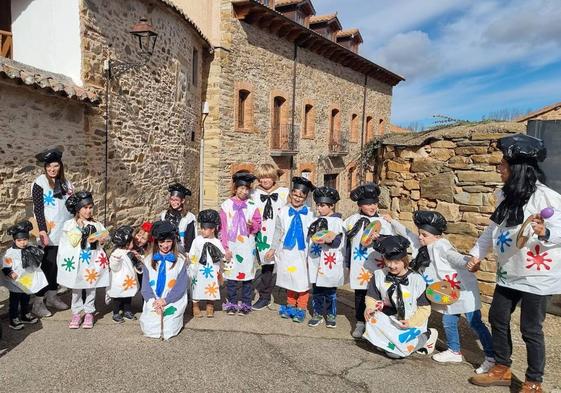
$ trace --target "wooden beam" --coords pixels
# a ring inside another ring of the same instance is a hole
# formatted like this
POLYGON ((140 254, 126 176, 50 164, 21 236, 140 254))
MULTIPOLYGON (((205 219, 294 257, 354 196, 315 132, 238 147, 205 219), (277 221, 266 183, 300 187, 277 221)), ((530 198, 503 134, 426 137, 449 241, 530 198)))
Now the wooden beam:
POLYGON ((274 18, 274 16, 272 15, 263 15, 256 24, 260 29, 264 29, 266 27, 270 25, 270 23, 274 18))
POLYGON ((284 38, 293 28, 293 26, 291 24, 287 23, 287 24, 281 27, 277 33, 277 36, 281 38, 284 38))
POLYGON ((294 30, 290 32, 287 36, 287 39, 292 42, 297 41, 299 38, 308 34, 310 34, 305 31, 302 31, 302 29, 295 28, 294 30))
POLYGON ((300 39, 299 40, 298 45, 304 48, 307 48, 313 40, 313 35, 310 33, 308 33, 308 35, 300 39))
POLYGON ((252 7, 253 6, 249 3, 246 3, 242 4, 234 4, 234 16, 239 20, 244 20, 251 11, 252 7))
POLYGON ((254 24, 258 23, 261 18, 262 18, 266 11, 262 10, 252 10, 249 15, 246 16, 244 21, 247 23, 252 24, 254 24))
POLYGON ((269 31, 273 34, 277 34, 279 29, 283 26, 282 25, 286 23, 287 22, 279 18, 276 18, 272 21, 271 22, 269 27, 269 31))

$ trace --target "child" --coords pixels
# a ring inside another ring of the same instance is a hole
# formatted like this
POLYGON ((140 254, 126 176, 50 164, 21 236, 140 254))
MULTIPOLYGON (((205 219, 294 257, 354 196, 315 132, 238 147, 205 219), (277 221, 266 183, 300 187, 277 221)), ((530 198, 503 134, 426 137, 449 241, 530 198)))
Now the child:
POLYGON ((309 277, 312 284, 312 300, 313 316, 307 326, 316 327, 324 321, 324 313, 326 309, 326 328, 336 328, 337 305, 336 293, 337 287, 344 284, 344 250, 345 246, 344 231, 344 224, 340 214, 334 212, 335 205, 340 199, 337 190, 329 187, 318 187, 313 192, 313 198, 315 202, 319 218, 311 224, 308 235, 311 241, 308 256, 309 277), (322 230, 329 230, 334 235, 317 243, 313 243, 313 235, 322 230))
POLYGON ((191 264, 189 267, 192 287, 193 307, 193 313, 194 317, 202 317, 199 305, 200 300, 206 300, 206 314, 209 318, 214 316, 214 301, 220 299, 219 287, 222 275, 220 264, 224 257, 224 250, 220 242, 216 237, 216 233, 220 225, 220 218, 219 213, 212 209, 208 209, 200 212, 198 216, 198 221, 200 225, 200 233, 194 240, 190 253, 191 264))
POLYGON ((431 310, 431 306, 425 294, 426 284, 422 277, 408 268, 409 262, 407 254, 407 249, 410 243, 404 236, 385 236, 376 241, 374 248, 383 255, 385 267, 374 272, 373 278, 368 285, 366 301, 365 319, 367 323, 364 337, 375 346, 386 352, 387 356, 393 358, 403 358, 416 351, 427 354, 432 353, 438 334, 434 328, 427 331, 427 325, 431 310))
POLYGON ((364 335, 365 327, 364 313, 365 307, 365 299, 367 286, 374 272, 383 267, 383 258, 372 246, 365 247, 361 244, 361 240, 365 227, 372 222, 377 221, 381 224, 380 235, 390 235, 394 234, 390 224, 378 215, 378 206, 380 191, 379 187, 373 183, 367 183, 356 187, 350 194, 350 198, 359 206, 359 212, 348 217, 345 222, 345 227, 347 231, 348 246, 347 253, 347 264, 350 265, 350 287, 354 289, 356 326, 352 334, 353 338, 360 338, 364 335))
POLYGON ((279 307, 279 313, 282 318, 290 318, 295 322, 301 323, 305 320, 307 305, 309 297, 309 279, 307 269, 308 244, 306 240, 306 235, 314 218, 305 203, 309 193, 315 189, 311 181, 302 177, 293 177, 289 205, 283 207, 279 213, 276 224, 272 247, 264 257, 270 260, 277 256, 277 286, 287 289, 287 304, 279 307))
POLYGON ((136 254, 138 258, 144 258, 151 250, 151 245, 152 239, 150 234, 152 227, 152 222, 145 222, 135 231, 133 239, 133 247, 132 251, 136 254))
POLYGON ((188 281, 185 259, 177 249, 177 233, 174 225, 166 221, 158 221, 153 224, 151 234, 154 239, 152 253, 145 258, 144 265, 143 281, 141 292, 144 299, 143 311, 139 321, 144 335, 153 338, 162 338, 166 340, 177 335, 183 327, 183 317, 188 301, 187 289, 188 281))
POLYGON ((220 213, 221 222, 220 227, 221 235, 220 239, 225 251, 226 260, 233 260, 234 265, 233 269, 226 271, 225 274, 228 300, 224 305, 224 310, 230 315, 235 315, 239 310, 239 315, 247 315, 251 310, 251 304, 253 292, 252 281, 255 275, 255 235, 261 227, 261 215, 255 203, 248 199, 251 186, 255 179, 253 175, 244 171, 239 171, 232 176, 233 184, 233 196, 222 203, 220 213), (238 304, 238 283, 240 283, 242 293, 241 304, 238 304))
POLYGON ((102 224, 95 221, 93 217, 94 201, 91 193, 86 191, 80 191, 69 197, 66 202, 67 209, 74 217, 64 223, 57 259, 58 267, 57 280, 59 284, 72 289, 72 302, 71 306, 72 316, 69 326, 70 329, 78 329, 82 321, 81 312, 85 313, 82 329, 93 329, 94 320, 96 287, 108 287, 110 278, 108 258, 102 246, 108 235, 106 230, 102 224), (85 300, 83 300, 83 292, 85 292, 85 300))
POLYGON ((168 221, 176 227, 179 238, 179 249, 181 253, 187 254, 196 235, 196 229, 195 222, 196 218, 193 213, 189 212, 186 202, 186 197, 191 195, 191 191, 181 184, 175 183, 167 187, 170 194, 169 199, 169 208, 161 213, 160 218, 162 220, 168 221))
POLYGON ((115 231, 111 237, 112 241, 116 248, 110 256, 111 282, 108 291, 108 295, 113 299, 113 314, 112 318, 115 323, 123 323, 124 319, 135 320, 136 318, 131 308, 132 299, 138 290, 138 286, 136 274, 142 267, 132 251, 133 245, 133 229, 129 226, 121 226, 115 231), (122 309, 123 315, 120 314, 122 309))
POLYGON ((275 223, 280 209, 286 205, 289 191, 286 187, 277 187, 278 178, 283 172, 271 164, 263 164, 256 168, 255 175, 258 181, 258 186, 251 192, 251 198, 259 209, 262 214, 262 228, 256 235, 257 256, 261 266, 261 274, 256 281, 255 286, 259 294, 259 300, 252 306, 253 310, 261 310, 272 305, 272 298, 271 296, 274 285, 273 272, 275 265, 275 259, 268 260, 264 257, 270 249, 275 229, 275 223))
POLYGON ((467 257, 459 253, 447 239, 441 237, 447 226, 446 220, 440 213, 431 211, 416 211, 414 215, 414 222, 418 229, 419 235, 418 237, 395 220, 391 221, 392 226, 400 233, 404 234, 411 240, 413 245, 418 251, 414 261, 416 270, 422 274, 428 285, 440 281, 448 281, 453 287, 461 289, 459 299, 451 305, 443 305, 433 304, 433 308, 442 314, 442 320, 448 343, 448 350, 434 355, 432 359, 440 363, 461 363, 463 359, 460 349, 460 341, 458 329, 458 320, 460 315, 464 314, 474 332, 478 335, 485 353, 485 359, 482 365, 474 371, 479 374, 486 373, 494 366, 495 362, 492 344, 492 339, 488 329, 482 321, 480 310, 481 306, 478 283, 474 273, 469 271, 470 267, 467 257))
POLYGON ((24 324, 35 324, 39 320, 29 312, 30 294, 37 292, 48 285, 47 279, 40 267, 43 256, 43 251, 37 247, 29 245, 29 233, 32 229, 32 224, 28 221, 22 221, 11 227, 7 231, 13 238, 13 244, 6 252, 2 261, 2 270, 7 279, 4 282, 9 291, 9 314, 10 320, 9 327, 15 330, 19 330, 24 328, 24 324))

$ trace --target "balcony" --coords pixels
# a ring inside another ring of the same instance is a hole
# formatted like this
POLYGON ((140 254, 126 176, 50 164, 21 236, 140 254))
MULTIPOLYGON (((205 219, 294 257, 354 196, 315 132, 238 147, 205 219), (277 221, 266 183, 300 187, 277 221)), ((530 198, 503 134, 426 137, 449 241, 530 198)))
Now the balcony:
POLYGON ((291 124, 282 124, 277 127, 271 127, 271 143, 270 148, 271 152, 271 156, 279 156, 296 155, 298 152, 298 144, 300 131, 297 125, 292 126, 291 124))
POLYGON ((0 30, 0 55, 1 57, 12 58, 12 33, 7 31, 0 30))
POLYGON ((348 145, 348 141, 346 136, 340 136, 339 138, 335 139, 330 139, 328 149, 329 147, 329 155, 332 156, 343 156, 348 154, 349 150, 348 145))

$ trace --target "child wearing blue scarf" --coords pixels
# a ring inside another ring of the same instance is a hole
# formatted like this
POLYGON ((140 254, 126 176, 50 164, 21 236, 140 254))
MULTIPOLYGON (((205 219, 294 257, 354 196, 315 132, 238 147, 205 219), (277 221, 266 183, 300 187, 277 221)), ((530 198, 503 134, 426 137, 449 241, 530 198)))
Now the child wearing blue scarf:
POLYGON ((306 259, 308 251, 308 243, 306 237, 310 226, 314 219, 312 211, 304 204, 309 193, 315 189, 313 185, 308 179, 301 177, 295 177, 291 180, 293 184, 290 194, 290 203, 280 210, 275 226, 275 232, 271 249, 264 257, 268 260, 273 260, 276 253, 278 262, 277 271, 277 286, 287 289, 287 304, 280 307, 279 313, 282 318, 289 318, 296 322, 301 323, 305 320, 309 294, 309 279, 306 259))
POLYGON ((144 261, 143 281, 141 292, 144 299, 143 311, 139 321, 144 335, 148 337, 168 339, 178 334, 183 326, 183 315, 187 305, 187 284, 188 280, 185 259, 177 250, 177 231, 174 225, 167 221, 158 221, 153 224, 151 234, 155 240, 152 253, 146 257, 144 261))

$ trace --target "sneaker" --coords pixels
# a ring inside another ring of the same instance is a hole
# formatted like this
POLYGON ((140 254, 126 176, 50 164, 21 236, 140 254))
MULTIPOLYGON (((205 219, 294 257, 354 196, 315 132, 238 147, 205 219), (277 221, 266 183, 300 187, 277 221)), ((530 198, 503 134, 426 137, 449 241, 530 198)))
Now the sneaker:
POLYGON ((291 319, 294 315, 294 313, 295 307, 288 305, 281 305, 279 308, 279 314, 281 317, 282 318, 287 319, 291 319))
POLYGON ((86 329, 90 329, 93 328, 94 324, 94 317, 92 313, 86 313, 84 319, 84 321, 82 325, 82 328, 86 329))
POLYGON ((312 318, 312 319, 309 320, 308 325, 308 326, 313 327, 314 327, 318 326, 324 322, 324 320, 323 316, 318 314, 314 314, 312 318))
POLYGON ((365 322, 357 321, 355 328, 355 329, 352 334, 352 337, 358 339, 363 337, 365 330, 365 322))
POLYGON ((268 307, 270 303, 270 300, 265 300, 267 299, 260 298, 257 302, 253 304, 252 309, 257 311, 262 310, 268 307))
POLYGON ((38 322, 38 318, 37 318, 30 313, 27 313, 20 318, 21 322, 25 324, 35 324, 38 322))
POLYGON ((44 299, 41 297, 36 297, 33 303, 32 308, 32 313, 38 317, 41 318, 51 317, 52 313, 47 309, 44 303, 44 299))
POLYGON ((435 328, 430 328, 429 331, 429 337, 423 346, 415 352, 426 355, 431 355, 434 351, 437 339, 438 339, 438 332, 435 328))
POLYGON ((460 363, 463 361, 463 357, 461 353, 452 351, 453 350, 448 349, 448 350, 438 353, 432 356, 432 359, 440 363, 460 363))
POLYGON ((329 328, 336 328, 336 316, 334 315, 327 315, 326 322, 326 327, 329 328))
POLYGON ((80 327, 81 321, 81 315, 79 314, 73 314, 71 319, 69 323, 69 328, 72 329, 77 329, 80 327))
POLYGON ((113 314, 112 318, 113 322, 117 323, 119 324, 124 323, 124 317, 119 314, 113 314))
POLYGON ((227 315, 234 315, 237 313, 238 309, 237 305, 229 302, 227 302, 223 304, 223 310, 226 311, 227 315))
POLYGON ((133 320, 137 320, 137 319, 134 313, 130 311, 126 311, 128 312, 124 312, 124 318, 131 321, 133 320))
POLYGON ((15 318, 10 320, 9 327, 14 330, 20 330, 24 328, 24 326, 22 322, 19 318, 15 318))
POLYGON ((303 323, 305 319, 306 315, 306 311, 304 309, 296 308, 295 310, 294 308, 293 314, 292 321, 298 323, 303 323))
POLYGON ((476 374, 484 374, 489 372, 495 365, 495 359, 492 357, 485 357, 485 359, 483 363, 475 371, 476 374))
POLYGON ((47 297, 45 302, 47 306, 53 308, 57 310, 66 310, 70 307, 69 306, 61 300, 58 296, 54 295, 53 296, 49 296, 47 297))
POLYGON ((239 310, 238 314, 239 316, 243 316, 247 315, 251 312, 252 308, 250 304, 242 304, 239 306, 239 310))

